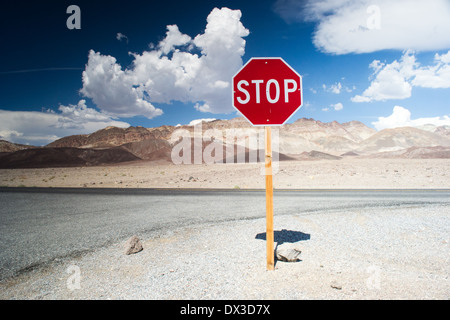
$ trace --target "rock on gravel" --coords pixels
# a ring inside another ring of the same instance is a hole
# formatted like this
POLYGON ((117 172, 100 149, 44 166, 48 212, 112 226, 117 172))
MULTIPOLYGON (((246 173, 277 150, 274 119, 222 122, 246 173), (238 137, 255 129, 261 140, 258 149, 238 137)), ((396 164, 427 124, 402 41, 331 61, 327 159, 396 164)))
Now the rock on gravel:
POLYGON ((336 281, 334 279, 332 282, 331 280, 330 287, 337 290, 342 290, 342 285, 336 281))
POLYGON ((276 253, 276 258, 281 261, 290 262, 294 262, 299 261, 299 256, 301 252, 301 248, 299 244, 300 243, 284 243, 277 246, 275 251, 276 253))
POLYGON ((137 253, 143 250, 143 247, 141 242, 139 238, 135 235, 133 236, 127 240, 124 246, 124 254, 127 255, 137 253))

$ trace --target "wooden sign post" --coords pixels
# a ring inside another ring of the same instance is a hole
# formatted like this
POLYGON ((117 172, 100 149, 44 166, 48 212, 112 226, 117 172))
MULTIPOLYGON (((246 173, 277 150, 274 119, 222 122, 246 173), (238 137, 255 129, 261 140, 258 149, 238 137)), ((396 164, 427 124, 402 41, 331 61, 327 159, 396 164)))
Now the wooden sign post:
POLYGON ((274 270, 274 260, 275 256, 274 247, 273 212, 273 184, 271 126, 280 126, 287 122, 290 117, 302 106, 302 80, 300 75, 293 69, 281 58, 252 58, 239 70, 233 78, 232 92, 233 98, 233 105, 253 126, 265 126, 265 159, 266 193, 266 233, 267 255, 267 270, 274 270))
POLYGON ((265 159, 266 193, 266 239, 267 261, 267 270, 274 270, 274 239, 273 216, 273 186, 272 163, 272 152, 271 131, 271 127, 267 126, 265 128, 265 159))

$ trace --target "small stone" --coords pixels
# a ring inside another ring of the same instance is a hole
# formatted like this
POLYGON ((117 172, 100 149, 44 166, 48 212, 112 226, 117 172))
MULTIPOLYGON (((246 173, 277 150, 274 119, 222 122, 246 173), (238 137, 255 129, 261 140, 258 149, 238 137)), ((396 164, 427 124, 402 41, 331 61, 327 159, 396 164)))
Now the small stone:
POLYGON ((277 246, 276 251, 276 256, 278 260, 288 262, 295 262, 299 260, 298 256, 300 255, 301 251, 301 249, 298 243, 284 243, 282 244, 277 246))
POLYGON ((337 282, 334 279, 330 284, 331 288, 335 289, 340 290, 342 289, 342 285, 337 282))
POLYGON ((133 235, 130 239, 129 238, 125 244, 124 249, 124 254, 127 255, 133 254, 139 252, 143 250, 143 248, 142 244, 140 240, 137 236, 133 235))

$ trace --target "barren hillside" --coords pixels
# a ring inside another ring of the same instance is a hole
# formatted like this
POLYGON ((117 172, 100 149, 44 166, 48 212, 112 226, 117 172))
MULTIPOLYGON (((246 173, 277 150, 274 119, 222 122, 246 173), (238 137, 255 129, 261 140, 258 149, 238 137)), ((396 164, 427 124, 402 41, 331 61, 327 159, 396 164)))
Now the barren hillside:
MULTIPOLYGON (((172 162, 172 153, 174 146, 183 143, 186 148, 177 154, 186 156, 190 163, 204 163, 209 161, 204 157, 213 157, 215 162, 241 162, 262 161, 259 151, 264 150, 264 127, 252 127, 245 118, 240 117, 228 120, 217 120, 203 123, 196 126, 163 126, 154 128, 134 127, 124 128, 108 127, 89 134, 64 137, 40 148, 15 144, 5 141, 0 141, 0 168, 28 167, 98 165, 140 160, 152 161, 157 160, 172 162), (200 146, 200 151, 195 155, 195 146, 200 146), (234 155, 230 154, 227 150, 234 150, 234 155), (32 152, 24 149, 34 148, 32 152), (84 155, 79 151, 85 149, 84 155), (240 149, 242 154, 237 154, 240 149)), ((409 127, 382 130, 378 132, 357 121, 352 121, 340 124, 336 121, 325 123, 317 120, 302 118, 290 124, 273 128, 273 151, 277 153, 280 160, 307 160, 330 159, 339 160, 342 156, 382 158, 450 158, 450 127, 446 126, 437 127, 432 125, 425 125, 421 129, 409 127)))

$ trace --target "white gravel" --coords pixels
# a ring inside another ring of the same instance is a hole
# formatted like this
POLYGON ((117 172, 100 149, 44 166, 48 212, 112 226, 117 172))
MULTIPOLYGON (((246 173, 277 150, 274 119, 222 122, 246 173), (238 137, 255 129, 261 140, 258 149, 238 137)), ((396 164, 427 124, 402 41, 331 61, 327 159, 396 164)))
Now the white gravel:
POLYGON ((266 271, 266 244, 261 234, 265 233, 265 219, 258 219, 192 226, 178 229, 139 235, 143 243, 144 250, 128 257, 122 253, 125 239, 121 242, 81 256, 56 261, 0 283, 1 299, 230 299, 444 299, 450 299, 449 270, 449 236, 450 232, 449 207, 442 204, 426 208, 419 207, 380 209, 359 209, 311 214, 275 216, 274 223, 277 234, 290 236, 283 241, 300 241, 303 248, 299 262, 291 263, 277 261, 275 271, 266 271))

